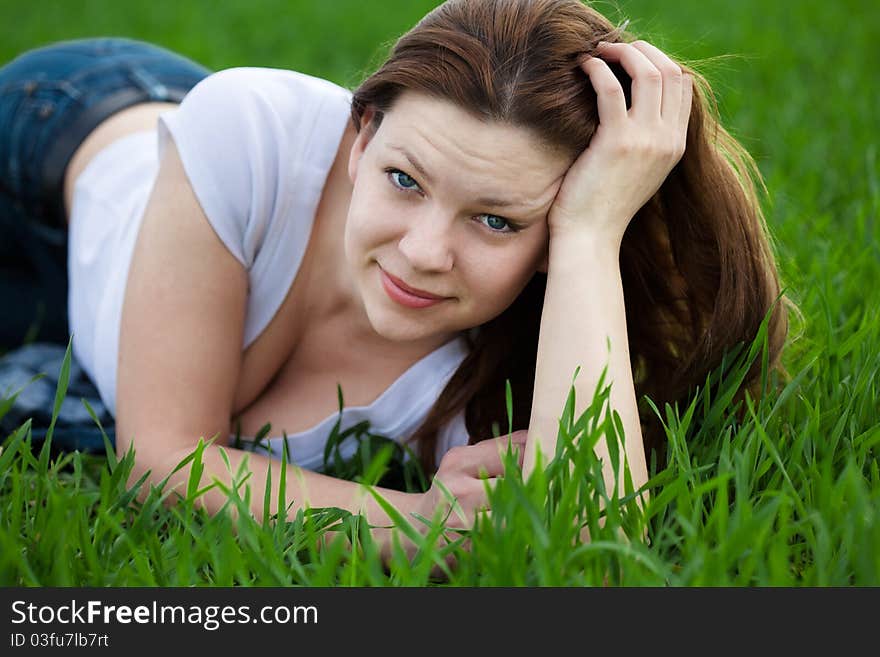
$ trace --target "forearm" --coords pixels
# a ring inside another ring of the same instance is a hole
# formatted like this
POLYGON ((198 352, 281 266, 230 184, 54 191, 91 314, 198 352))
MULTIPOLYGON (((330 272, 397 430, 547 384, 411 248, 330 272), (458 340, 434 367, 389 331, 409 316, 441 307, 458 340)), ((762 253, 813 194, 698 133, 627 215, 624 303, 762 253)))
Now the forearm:
MULTIPOLYGON (((540 450, 545 465, 555 453, 559 419, 570 389, 575 368, 581 367, 574 385, 576 398, 575 419, 590 405, 601 373, 607 362, 605 385, 610 385, 610 406, 620 414, 625 434, 625 447, 634 485, 638 488, 648 479, 629 354, 624 300, 619 263, 619 248, 615 242, 583 232, 551 240, 548 278, 540 329, 532 410, 523 470, 526 477, 534 469, 536 450, 540 450)), ((608 461, 606 444, 603 439, 596 447, 597 455, 603 460, 606 485, 613 485, 614 474, 608 461)))
MULTIPOLYGON (((208 445, 202 455, 203 470, 198 488, 209 486, 216 479, 230 489, 234 484, 233 479, 247 477, 246 486, 250 487, 250 513, 261 520, 264 512, 264 494, 268 479, 271 475, 270 515, 279 512, 279 484, 282 473, 282 467, 286 467, 284 504, 290 518, 301 508, 337 507, 363 514, 371 525, 383 526, 392 525, 391 519, 362 484, 324 475, 290 464, 283 466, 279 460, 260 454, 224 446, 229 462, 228 468, 217 445, 208 445), (247 463, 244 469, 240 467, 246 458, 247 463)), ((149 478, 152 483, 157 484, 191 453, 192 449, 176 451, 161 458, 150 459, 143 455, 140 470, 150 468, 153 472, 149 478)), ((377 487, 376 491, 406 516, 418 495, 377 487)), ((229 497, 219 487, 214 487, 199 496, 199 503, 212 515, 219 512, 229 497)), ((191 462, 170 477, 167 486, 185 497, 192 466, 191 462)), ((374 529, 373 536, 385 540, 387 532, 374 529)), ((243 486, 239 494, 244 495, 243 486)))

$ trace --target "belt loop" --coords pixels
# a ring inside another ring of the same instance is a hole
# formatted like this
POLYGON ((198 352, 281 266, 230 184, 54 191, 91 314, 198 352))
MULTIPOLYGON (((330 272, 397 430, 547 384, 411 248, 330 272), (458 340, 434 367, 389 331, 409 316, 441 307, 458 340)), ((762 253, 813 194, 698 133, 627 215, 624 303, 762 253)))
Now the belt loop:
POLYGON ((137 69, 130 69, 131 76, 138 85, 149 95, 149 99, 153 101, 163 101, 167 99, 168 95, 168 88, 149 73, 139 68, 137 69))

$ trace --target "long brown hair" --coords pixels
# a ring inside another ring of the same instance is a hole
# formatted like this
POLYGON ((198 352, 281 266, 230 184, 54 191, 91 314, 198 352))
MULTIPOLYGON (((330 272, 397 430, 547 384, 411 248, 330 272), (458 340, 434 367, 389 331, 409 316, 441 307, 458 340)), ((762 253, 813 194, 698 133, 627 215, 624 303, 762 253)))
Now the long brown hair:
MULTIPOLYGON (((752 342, 766 313, 772 309, 768 335, 769 367, 786 374, 779 357, 788 331, 788 310, 797 308, 782 295, 770 240, 756 191, 763 183, 752 157, 719 123, 713 93, 704 77, 684 64, 682 70, 694 76, 694 92, 685 153, 657 193, 632 219, 621 244, 620 259, 632 369, 638 398, 648 395, 659 407, 681 399, 721 363, 724 352, 739 342, 752 342)), ((585 53, 593 55, 599 41, 632 41, 630 36, 578 0, 450 0, 437 7, 397 41, 385 63, 353 92, 352 119, 358 129, 366 107, 376 108, 375 128, 404 89, 451 101, 480 118, 527 128, 550 145, 565 149, 573 158, 586 148, 599 123, 595 91, 576 61, 585 53)), ((507 432, 505 380, 511 381, 514 430, 528 428, 546 275, 537 272, 517 299, 504 312, 467 336, 472 348, 412 438, 425 470, 434 473, 437 431, 463 408, 471 443, 493 437, 492 424, 507 432)), ((646 452, 663 449, 666 436, 656 419, 643 411, 642 420, 646 452)), ((623 85, 629 103, 629 78, 618 65, 612 67, 623 85)), ((755 391, 757 373, 753 367, 742 388, 755 391)))

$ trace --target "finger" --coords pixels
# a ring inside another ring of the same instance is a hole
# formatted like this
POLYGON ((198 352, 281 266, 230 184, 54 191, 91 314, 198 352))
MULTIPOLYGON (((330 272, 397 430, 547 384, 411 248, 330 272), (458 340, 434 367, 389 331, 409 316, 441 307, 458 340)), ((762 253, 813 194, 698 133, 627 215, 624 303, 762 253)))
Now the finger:
POLYGON ((490 473, 487 469, 483 468, 479 470, 478 475, 481 480, 489 479, 502 478, 504 473, 504 462, 507 457, 508 451, 512 454, 514 464, 521 469, 523 464, 525 449, 525 444, 510 443, 510 446, 499 446, 498 456, 499 462, 497 472, 490 473))
POLYGON ((626 121, 627 117, 626 99, 622 87, 606 62, 597 57, 588 57, 580 62, 582 69, 589 77, 592 86, 597 96, 597 102, 600 124, 613 125, 626 121))
POLYGON ((521 430, 502 436, 496 439, 499 451, 499 455, 503 462, 504 456, 510 451, 516 456, 518 464, 522 467, 522 462, 528 435, 527 430, 521 430))
POLYGON ((682 97, 678 119, 679 132, 683 153, 687 133, 688 125, 692 107, 694 79, 692 75, 688 74, 684 76, 682 87, 682 97))
POLYGON ((511 440, 503 442, 500 448, 502 461, 508 452, 508 450, 511 451, 519 468, 522 468, 526 446, 526 440, 519 441, 511 440))
POLYGON ((644 120, 654 120, 660 118, 663 80, 660 72, 645 54, 627 43, 603 43, 599 45, 598 55, 607 62, 619 62, 632 80, 632 108, 630 112, 633 117, 644 120))
POLYGON ((453 529, 472 529, 476 515, 489 512, 490 508, 484 491, 480 491, 478 499, 471 499, 463 502, 457 499, 454 504, 447 507, 444 513, 440 515, 440 519, 446 528, 453 529))
POLYGON ((661 117, 672 125, 678 119, 681 107, 683 78, 681 67, 658 48, 643 40, 633 42, 632 46, 641 52, 648 58, 661 74, 662 82, 661 117))
POLYGON ((514 442, 505 435, 498 438, 484 440, 466 447, 467 452, 462 452, 462 456, 458 470, 466 476, 481 478, 486 478, 499 476, 504 473, 503 456, 506 451, 509 442, 514 450, 522 450, 521 446, 514 442))
MULTIPOLYGON (((471 511, 464 520, 456 517, 454 524, 451 516, 445 526, 448 539, 455 540, 463 535, 456 530, 464 530, 471 531, 475 526, 477 515, 486 523, 491 522, 492 514, 491 509, 481 509, 471 511)), ((465 543, 469 542, 468 538, 465 543)))
POLYGON ((481 450, 474 450, 470 456, 470 459, 462 466, 461 471, 465 476, 481 479, 488 479, 499 476, 503 473, 503 462, 501 457, 501 453, 493 441, 484 441, 485 445, 481 442, 471 447, 481 446, 481 450))

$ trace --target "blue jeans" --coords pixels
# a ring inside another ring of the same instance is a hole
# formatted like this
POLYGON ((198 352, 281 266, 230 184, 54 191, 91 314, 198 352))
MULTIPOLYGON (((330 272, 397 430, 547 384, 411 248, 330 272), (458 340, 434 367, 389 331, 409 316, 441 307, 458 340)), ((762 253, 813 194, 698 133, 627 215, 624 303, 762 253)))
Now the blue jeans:
POLYGON ((100 122, 122 109, 141 102, 180 102, 186 93, 211 71, 179 55, 149 43, 119 38, 94 38, 55 43, 20 55, 0 69, 0 318, 0 354, 30 340, 67 345, 68 337, 67 306, 67 232, 63 206, 63 181, 65 169, 77 147, 100 122))
MULTIPOLYGON (((100 122, 126 107, 143 102, 180 102, 188 91, 211 72, 203 66, 155 45, 123 38, 95 38, 61 42, 25 52, 0 68, 0 384, 0 434, 0 439, 27 419, 32 418, 34 439, 44 434, 51 415, 60 361, 69 339, 68 319, 67 230, 63 204, 63 181, 65 169, 77 147, 100 122), (39 372, 48 377, 30 384, 4 414, 2 400, 39 372)), ((57 421, 53 443, 62 447, 104 450, 99 430, 84 409, 78 397, 86 398, 106 428, 112 423, 93 385, 74 361, 69 392, 78 398, 66 400, 57 421)))

